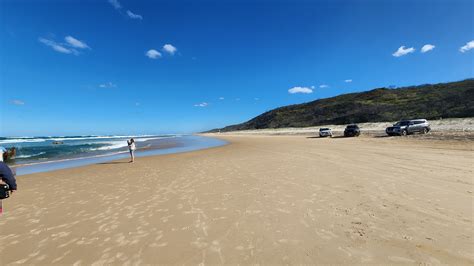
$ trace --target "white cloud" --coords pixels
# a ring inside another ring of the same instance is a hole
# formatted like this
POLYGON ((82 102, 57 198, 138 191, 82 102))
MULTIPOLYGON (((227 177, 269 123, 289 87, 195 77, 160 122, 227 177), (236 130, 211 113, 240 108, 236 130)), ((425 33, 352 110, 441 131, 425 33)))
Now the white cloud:
POLYGON ((426 44, 421 48, 421 52, 424 53, 425 53, 434 49, 435 47, 435 45, 430 44, 426 44))
POLYGON ((298 86, 296 87, 291 88, 287 91, 291 94, 301 93, 308 94, 313 92, 314 91, 310 88, 306 87, 300 87, 298 86))
POLYGON ((172 55, 174 55, 176 53, 177 49, 177 48, 170 44, 165 44, 163 47, 163 51, 164 51, 172 55))
POLYGON ((156 59, 162 57, 162 54, 156 50, 155 49, 151 49, 149 50, 144 54, 148 57, 152 59, 156 59))
POLYGON ((23 105, 26 103, 20 100, 16 99, 11 101, 13 102, 12 103, 15 105, 23 105))
POLYGON ((64 38, 65 42, 66 43, 58 43, 53 40, 48 39, 44 38, 39 38, 39 41, 45 45, 50 47, 54 50, 61 53, 79 55, 79 51, 76 49, 90 49, 90 48, 86 43, 75 38, 71 36, 67 36, 64 38))
POLYGON ((394 57, 398 57, 406 55, 410 53, 412 53, 416 50, 412 47, 408 48, 405 48, 405 46, 400 46, 402 47, 399 47, 397 51, 392 54, 394 57))
POLYGON ((116 88, 117 86, 118 85, 111 83, 113 82, 108 82, 106 83, 100 84, 99 87, 102 88, 116 88))
POLYGON ((312 87, 311 85, 311 89, 315 89, 315 88, 314 84, 312 87))
POLYGON ((90 48, 86 43, 75 38, 71 36, 67 36, 66 35, 65 40, 69 46, 76 48, 84 49, 88 48, 89 50, 90 48))
POLYGON ((129 10, 126 11, 128 12, 126 12, 129 17, 133 19, 137 19, 142 20, 143 18, 141 15, 137 14, 134 13, 129 10))
POLYGON ((109 3, 116 9, 121 9, 122 7, 119 1, 117 0, 108 0, 109 3))
POLYGON ((343 81, 346 83, 350 83, 354 80, 351 79, 347 79, 343 81))
POLYGON ((51 47, 54 50, 61 53, 68 54, 76 54, 77 56, 78 52, 76 50, 72 49, 66 47, 61 44, 57 43, 54 41, 43 38, 39 38, 39 41, 47 46, 51 47))
POLYGON ((217 99, 221 100, 224 100, 224 97, 220 97, 217 99))
POLYGON ((469 42, 465 45, 461 47, 460 47, 459 51, 463 53, 470 50, 474 48, 474 40, 473 40, 469 42))
POLYGON ((323 84, 318 87, 320 88, 328 88, 329 86, 325 84, 323 84))
POLYGON ((196 104, 193 106, 198 107, 207 107, 208 105, 208 103, 204 102, 196 104))

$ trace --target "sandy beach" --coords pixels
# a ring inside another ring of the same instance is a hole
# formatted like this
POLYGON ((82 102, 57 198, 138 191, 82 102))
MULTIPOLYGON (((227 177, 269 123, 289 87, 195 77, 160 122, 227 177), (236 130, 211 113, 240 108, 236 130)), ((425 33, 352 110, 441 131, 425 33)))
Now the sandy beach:
POLYGON ((19 191, 4 203, 4 213, 0 218, 0 264, 5 265, 17 263, 50 265, 55 264, 89 265, 116 264, 295 264, 337 263, 342 264, 390 263, 473 264, 474 142, 470 140, 431 140, 427 139, 371 137, 322 139, 308 136, 223 134, 218 137, 230 141, 228 145, 200 151, 142 158, 132 165, 125 160, 18 177, 19 191))

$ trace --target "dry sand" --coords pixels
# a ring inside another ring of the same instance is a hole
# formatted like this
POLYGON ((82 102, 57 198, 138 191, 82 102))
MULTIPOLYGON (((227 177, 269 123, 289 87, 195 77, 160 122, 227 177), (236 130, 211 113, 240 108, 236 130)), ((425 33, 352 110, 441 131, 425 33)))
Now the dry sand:
POLYGON ((300 136, 277 136, 225 135, 231 145, 188 153, 142 158, 132 165, 121 161, 19 177, 19 191, 4 203, 5 213, 0 218, 0 264, 20 263, 35 264, 162 264, 229 264, 402 263, 416 264, 425 263, 474 264, 473 194, 474 146, 472 141, 418 141, 412 138, 343 138, 323 139, 300 136))

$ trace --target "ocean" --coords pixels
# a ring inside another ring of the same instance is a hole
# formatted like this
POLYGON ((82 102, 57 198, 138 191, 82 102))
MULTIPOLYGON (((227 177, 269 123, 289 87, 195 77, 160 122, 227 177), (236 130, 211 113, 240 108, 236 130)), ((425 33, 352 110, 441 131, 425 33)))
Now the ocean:
POLYGON ((136 157, 182 152, 213 147, 226 144, 226 142, 217 139, 192 135, 181 135, 171 134, 169 135, 147 135, 119 136, 115 135, 107 136, 51 136, 29 137, 0 137, 0 146, 7 148, 15 147, 17 150, 16 157, 12 160, 7 161, 7 164, 15 168, 18 175, 41 172, 115 160, 129 157, 127 142, 130 138, 134 138, 137 146, 136 157))

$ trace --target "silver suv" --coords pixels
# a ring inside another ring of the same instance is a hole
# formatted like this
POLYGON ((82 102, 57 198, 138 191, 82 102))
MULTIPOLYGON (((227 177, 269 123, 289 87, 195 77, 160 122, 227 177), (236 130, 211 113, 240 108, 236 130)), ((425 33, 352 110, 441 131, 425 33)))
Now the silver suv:
POLYGON ((391 136, 395 135, 404 136, 415 133, 419 132, 424 134, 428 133, 431 129, 429 124, 427 120, 425 119, 416 119, 412 120, 403 120, 399 122, 398 122, 392 126, 386 128, 386 133, 391 136))

